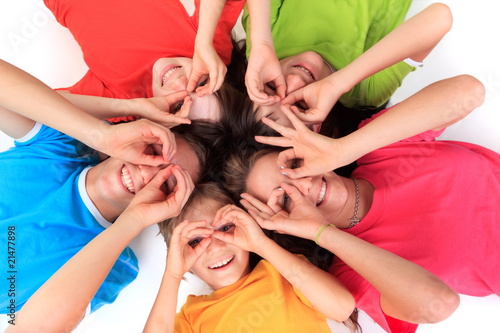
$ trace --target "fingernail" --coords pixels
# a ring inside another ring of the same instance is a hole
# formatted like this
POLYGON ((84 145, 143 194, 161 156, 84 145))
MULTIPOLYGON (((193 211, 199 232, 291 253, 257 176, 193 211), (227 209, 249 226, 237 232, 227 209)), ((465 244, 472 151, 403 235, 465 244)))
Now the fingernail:
POLYGON ((283 191, 283 188, 279 187, 278 190, 283 191))
POLYGON ((286 172, 282 172, 281 174, 287 176, 288 174, 286 172))
POLYGON ((278 167, 281 169, 282 169, 286 168, 283 166, 278 167))

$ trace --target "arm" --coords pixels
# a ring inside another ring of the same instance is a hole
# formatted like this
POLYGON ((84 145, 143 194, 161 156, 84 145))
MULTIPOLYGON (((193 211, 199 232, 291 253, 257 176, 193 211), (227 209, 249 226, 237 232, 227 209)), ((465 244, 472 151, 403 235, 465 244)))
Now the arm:
POLYGON ((270 23, 270 1, 252 0, 247 1, 250 20, 250 33, 251 47, 245 79, 247 90, 251 100, 260 105, 271 105, 285 98, 286 88, 286 83, 282 71, 281 66, 277 58, 272 37, 270 23), (267 83, 273 82, 271 86, 267 83))
MULTIPOLYGON (((163 125, 169 128, 179 124, 187 124, 191 122, 186 118, 189 110, 185 108, 176 113, 174 109, 175 105, 171 99, 165 96, 161 96, 148 98, 122 99, 109 98, 96 96, 73 94, 63 90, 57 90, 58 93, 77 107, 96 118, 102 120, 119 117, 128 116, 133 116, 147 119, 163 125)), ((179 100, 186 94, 182 93, 178 95, 179 100)), ((189 97, 184 98, 189 100, 189 97)))
MULTIPOLYGON (((86 144, 91 147, 114 157, 139 164, 161 165, 170 159, 171 146, 167 128, 146 120, 112 126, 86 113, 69 102, 40 81, 27 73, 8 63, 0 60, 0 71, 2 75, 0 81, 0 99, 1 115, 9 117, 9 120, 15 121, 15 128, 21 129, 13 131, 8 129, 12 126, 2 121, 1 130, 19 137, 27 133, 26 128, 32 123, 23 118, 32 119, 62 132, 86 144), (158 144, 163 146, 163 156, 147 155, 146 148, 152 144, 158 144), (16 112, 17 116, 11 114, 16 112)), ((170 103, 184 97, 187 92, 180 92, 166 97, 170 103)))
POLYGON ((297 113, 300 119, 309 123, 318 123, 322 122, 340 96, 347 92, 364 79, 382 70, 408 58, 421 62, 432 50, 451 28, 452 24, 452 16, 448 6, 436 2, 425 9, 399 26, 348 65, 324 79, 293 92, 284 99, 283 103, 293 104, 303 99, 311 109, 302 114, 297 113))
POLYGON ((296 169, 286 168, 282 169, 290 178, 299 178, 304 176, 320 174, 351 163, 369 152, 398 141, 429 130, 440 130, 460 120, 482 104, 484 100, 485 90, 481 82, 469 75, 463 75, 439 81, 430 85, 404 101, 394 106, 382 115, 356 131, 344 137, 337 139, 329 138, 312 132, 291 112, 284 107, 282 109, 292 122, 294 129, 281 126, 269 119, 263 119, 263 121, 284 136, 282 137, 255 137, 260 142, 285 147, 293 147, 280 153, 278 160, 279 166, 286 166, 288 160, 299 158, 305 159, 303 165, 296 169))
POLYGON ((16 325, 9 326, 6 332, 58 332, 69 331, 77 325, 84 315, 85 310, 121 253, 128 243, 146 227, 167 218, 176 216, 187 200, 194 186, 186 171, 177 166, 171 166, 160 171, 147 186, 137 193, 130 205, 112 225, 97 236, 64 265, 45 283, 30 298, 19 313, 16 325), (176 177, 178 182, 172 193, 166 195, 161 188, 163 183, 172 175, 176 177))
POLYGON ((177 301, 179 287, 184 274, 188 272, 199 257, 206 249, 211 241, 210 235, 214 232, 212 228, 206 228, 206 221, 198 221, 194 222, 184 221, 174 228, 170 242, 169 249, 167 255, 167 262, 164 274, 157 297, 149 316, 143 332, 146 333, 155 333, 159 332, 170 333, 174 332, 177 301), (204 237, 196 246, 192 247, 188 244, 191 238, 195 236, 200 237, 204 237))
POLYGON ((220 210, 214 220, 213 227, 229 222, 235 223, 236 229, 233 234, 216 231, 213 236, 233 245, 256 253, 271 263, 284 278, 307 298, 313 307, 329 318, 339 321, 346 320, 354 309, 354 299, 350 293, 337 278, 313 265, 308 261, 302 259, 282 248, 269 238, 265 236, 261 229, 253 219, 244 211, 233 205, 228 205, 220 210))
POLYGON ((193 69, 187 87, 187 91, 192 91, 198 86, 198 82, 203 75, 209 74, 210 80, 209 85, 197 88, 197 93, 201 96, 212 93, 220 88, 224 80, 227 69, 215 50, 213 46, 213 39, 217 25, 225 4, 226 0, 201 0, 199 20, 199 25, 195 41, 195 48, 193 58, 193 69))
MULTIPOLYGON (((443 320, 453 313, 459 304, 459 296, 440 279, 422 267, 365 241, 333 227, 329 226, 324 229, 317 240, 319 245, 332 252, 376 288, 381 294, 380 304, 383 312, 395 318, 415 323, 422 323, 437 322, 443 320)), ((276 214, 265 204, 247 194, 242 202, 259 224, 264 228, 316 241, 319 229, 328 223, 315 206, 307 202, 298 189, 283 182, 281 186, 289 196, 292 203, 290 213, 281 210, 276 214)))

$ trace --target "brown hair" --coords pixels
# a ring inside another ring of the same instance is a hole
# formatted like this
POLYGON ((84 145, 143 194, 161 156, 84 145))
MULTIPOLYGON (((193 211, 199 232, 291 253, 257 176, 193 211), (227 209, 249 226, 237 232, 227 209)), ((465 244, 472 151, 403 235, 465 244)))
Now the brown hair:
POLYGON ((217 209, 229 204, 233 204, 234 202, 229 194, 218 184, 214 182, 207 182, 196 185, 195 189, 186 203, 181 212, 178 216, 161 222, 158 225, 161 233, 168 247, 169 245, 171 236, 174 228, 186 218, 188 212, 196 206, 205 205, 209 208, 213 208, 217 209), (216 202, 218 207, 213 207, 213 202, 216 202))

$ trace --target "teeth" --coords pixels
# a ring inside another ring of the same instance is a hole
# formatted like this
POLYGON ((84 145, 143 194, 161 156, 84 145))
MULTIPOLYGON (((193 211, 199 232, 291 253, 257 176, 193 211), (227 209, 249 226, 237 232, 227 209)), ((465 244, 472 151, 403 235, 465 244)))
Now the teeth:
POLYGON ((223 260, 211 266, 209 266, 210 269, 214 269, 219 268, 226 265, 234 259, 234 255, 233 257, 226 259, 223 260))
POLYGON ((132 180, 128 171, 126 167, 124 166, 121 171, 121 178, 122 182, 124 185, 128 190, 130 192, 135 194, 135 189, 132 180))
POLYGON ((176 70, 182 67, 183 66, 176 66, 178 67, 174 67, 170 69, 163 75, 162 82, 162 86, 163 86, 168 77, 176 70))
POLYGON ((321 204, 323 201, 325 197, 326 191, 326 183, 323 179, 320 192, 318 197, 317 206, 321 204))
POLYGON ((307 69, 306 68, 299 65, 294 65, 296 66, 292 66, 294 67, 301 70, 305 72, 314 80, 315 80, 315 79, 312 73, 307 69))

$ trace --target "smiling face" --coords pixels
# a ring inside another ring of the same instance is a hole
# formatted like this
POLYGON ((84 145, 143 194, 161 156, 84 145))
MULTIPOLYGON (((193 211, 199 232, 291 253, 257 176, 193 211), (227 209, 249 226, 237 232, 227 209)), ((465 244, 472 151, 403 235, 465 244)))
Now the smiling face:
MULTIPOLYGON (((160 58, 154 64, 152 70, 153 81, 152 82, 152 88, 153 96, 165 96, 178 91, 185 90, 192 70, 192 59, 188 58, 160 58)), ((219 102, 214 94, 207 95, 199 98, 195 93, 190 93, 192 104, 188 118, 192 120, 200 119, 207 120, 216 121, 220 120, 221 114, 221 108, 219 102)), ((174 112, 180 110, 181 103, 174 105, 171 111, 174 112)), ((206 78, 202 78, 199 85, 206 83, 206 78)))
MULTIPOLYGON (((89 197, 106 220, 112 221, 118 217, 126 208, 136 193, 149 183, 149 182, 159 171, 168 165, 163 165, 155 167, 134 164, 110 157, 90 169, 87 175, 86 183, 86 187, 89 197)), ((189 144, 183 139, 176 135, 177 151, 175 155, 172 159, 172 164, 176 164, 186 169, 194 182, 198 181, 200 170, 200 166, 198 158, 189 144)), ((167 181, 167 186, 168 190, 172 190, 175 185, 176 181, 174 177, 170 177, 167 181)))
MULTIPOLYGON (((323 59, 320 55, 312 51, 308 51, 282 59, 280 62, 287 86, 286 92, 287 96, 290 93, 307 85, 323 79, 332 74, 333 70, 323 59)), ((267 116, 285 126, 291 127, 291 124, 287 118, 280 109, 281 103, 276 103, 273 105, 260 107, 257 114, 257 119, 267 116)), ((268 84, 264 90, 269 95, 277 95, 272 86, 268 84)), ((304 103, 298 103, 297 106, 302 109, 308 108, 304 103)))
MULTIPOLYGON (((192 267, 191 271, 215 290, 231 285, 239 280, 250 272, 249 256, 249 252, 224 242, 212 237, 211 242, 206 250, 201 255, 192 267)), ((209 228, 218 210, 223 207, 218 201, 205 198, 191 206, 189 212, 186 213, 185 218, 190 221, 206 220, 209 228)), ((218 230, 230 233, 234 233, 234 224, 222 224, 218 230)), ((200 239, 194 238, 190 240, 191 246, 195 246, 200 239)))
MULTIPOLYGON (((263 156, 256 160, 254 165, 251 169, 247 179, 247 189, 248 193, 265 203, 275 204, 275 202, 283 209, 289 212, 293 208, 293 204, 284 192, 277 190, 281 183, 287 183, 294 186, 305 196, 307 201, 314 204, 322 214, 328 221, 333 221, 345 205, 348 194, 345 184, 340 177, 333 172, 326 173, 318 176, 292 179, 285 175, 283 175, 277 165, 278 152, 273 152, 263 156)), ((291 164, 298 163, 301 161, 289 161, 288 167, 295 167, 291 164)))

